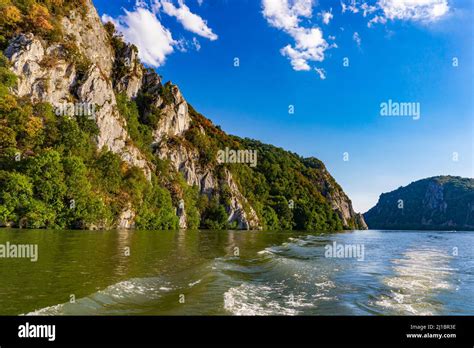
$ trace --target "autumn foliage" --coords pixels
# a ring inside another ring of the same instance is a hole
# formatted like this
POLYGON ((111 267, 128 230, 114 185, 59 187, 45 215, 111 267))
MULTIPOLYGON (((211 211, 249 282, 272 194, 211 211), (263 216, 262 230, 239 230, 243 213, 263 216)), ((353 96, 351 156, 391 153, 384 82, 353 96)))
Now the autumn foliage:
POLYGON ((47 31, 54 29, 50 21, 50 14, 48 10, 45 6, 35 3, 30 8, 30 12, 28 15, 28 19, 31 25, 40 29, 40 30, 47 31))

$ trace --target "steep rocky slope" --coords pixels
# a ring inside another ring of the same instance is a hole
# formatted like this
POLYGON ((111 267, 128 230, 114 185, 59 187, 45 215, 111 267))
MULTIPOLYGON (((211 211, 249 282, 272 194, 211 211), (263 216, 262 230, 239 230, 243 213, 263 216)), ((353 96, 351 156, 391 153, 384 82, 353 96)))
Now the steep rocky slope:
MULTIPOLYGON (((0 144, 0 180, 4 188, 0 195, 0 224, 26 227, 131 228, 223 228, 256 229, 270 228, 331 230, 366 227, 363 217, 353 211, 351 202, 319 160, 305 159, 277 148, 246 139, 228 136, 188 104, 178 87, 169 82, 165 84, 156 72, 143 66, 139 61, 136 47, 125 43, 115 33, 111 24, 103 25, 90 0, 77 0, 81 4, 61 13, 52 4, 43 17, 57 31, 54 36, 46 25, 39 29, 31 27, 20 20, 13 25, 3 25, 8 30, 3 54, 9 60, 4 64, 17 78, 8 91, 15 97, 17 110, 33 109, 33 116, 13 121, 4 113, 0 126, 11 136, 0 144), (73 169, 68 170, 70 162, 78 161, 83 169, 81 180, 89 180, 88 191, 81 196, 67 185, 60 190, 63 196, 56 199, 54 208, 35 183, 46 179, 32 169, 33 164, 42 160, 43 156, 53 159, 61 170, 62 177, 75 176, 73 169), (258 151, 258 164, 254 169, 246 164, 230 164, 216 162, 217 152, 226 148, 258 151), (60 134, 62 127, 83 127, 74 133, 92 139, 93 149, 77 151, 59 136, 50 140, 52 123, 60 134), (87 116, 93 120, 97 129, 84 128, 85 121, 73 114, 66 115, 56 112, 71 104, 93 106, 93 113, 87 116), (26 204, 9 200, 12 194, 5 189, 15 177, 17 172, 27 185, 26 204), (25 142, 24 131, 34 120, 43 137, 25 142), (94 201, 104 213, 99 216, 93 214, 85 196, 95 196, 94 201), (82 214, 66 210, 71 201, 75 203, 84 198, 82 214), (47 220, 34 221, 38 205, 50 215, 47 220), (43 112, 45 103, 56 110, 55 117, 43 112), (115 170, 105 169, 103 162, 115 170), (113 156, 119 156, 116 164, 113 156)), ((12 0, 8 6, 16 6, 26 14, 32 8, 12 0)))
POLYGON ((363 215, 370 228, 385 229, 460 230, 474 230, 474 179, 449 176, 438 176, 417 181, 393 191, 381 195, 376 206, 363 215))

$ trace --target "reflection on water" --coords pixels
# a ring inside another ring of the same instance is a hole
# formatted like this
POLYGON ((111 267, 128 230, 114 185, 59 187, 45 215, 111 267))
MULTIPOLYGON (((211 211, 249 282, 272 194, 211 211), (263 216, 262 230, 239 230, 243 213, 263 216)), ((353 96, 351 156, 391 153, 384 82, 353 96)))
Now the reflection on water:
POLYGON ((329 234, 305 234, 289 232, 195 231, 109 231, 99 232, 77 231, 30 231, 0 230, 0 242, 39 244, 39 260, 35 263, 22 259, 0 259, 0 314, 59 315, 390 315, 474 314, 474 234, 466 232, 447 233, 435 232, 359 231, 329 234), (364 260, 325 257, 325 245, 338 243, 363 245, 365 249, 364 260), (452 248, 458 248, 458 255, 453 255, 452 248), (238 257, 234 253, 236 246, 239 251, 238 257))

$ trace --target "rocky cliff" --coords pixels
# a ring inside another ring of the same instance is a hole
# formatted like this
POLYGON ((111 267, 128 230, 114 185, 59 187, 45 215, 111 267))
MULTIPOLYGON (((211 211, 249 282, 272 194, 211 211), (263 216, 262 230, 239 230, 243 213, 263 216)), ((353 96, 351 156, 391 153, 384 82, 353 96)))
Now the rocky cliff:
POLYGON ((438 176, 417 181, 393 191, 381 195, 376 206, 369 210, 364 216, 370 228, 377 229, 396 229, 443 230, 474 230, 474 179, 449 176, 438 176))
MULTIPOLYGON (((160 75, 139 63, 137 48, 122 41, 110 24, 103 26, 91 0, 80 0, 81 6, 73 7, 61 14, 49 14, 46 18, 58 32, 53 39, 49 29, 35 29, 21 22, 16 23, 14 29, 10 28, 3 54, 8 60, 8 68, 17 78, 9 90, 23 108, 47 104, 63 112, 67 105, 87 105, 97 129, 91 133, 96 154, 92 154, 90 158, 78 152, 72 154, 62 140, 54 139, 49 142, 35 140, 35 145, 23 144, 20 126, 17 130, 6 116, 0 125, 13 134, 13 139, 0 150, 21 153, 20 158, 33 157, 53 148, 66 175, 69 156, 79 157, 85 168, 85 175, 91 182, 90 191, 105 208, 108 204, 114 208, 103 214, 100 222, 81 222, 82 217, 73 217, 74 224, 83 228, 119 227, 123 228, 163 226, 173 228, 176 221, 180 228, 229 228, 248 229, 281 228, 321 229, 366 228, 363 217, 353 211, 351 202, 320 162, 314 167, 314 160, 307 160, 273 147, 227 135, 189 105, 178 87, 170 82, 163 84, 160 75), (216 153, 226 147, 235 149, 258 151, 259 161, 257 168, 251 168, 248 164, 220 163, 216 161, 216 153), (113 165, 113 158, 107 158, 107 152, 116 155, 122 163, 117 169, 120 183, 114 186, 96 162, 108 160, 107 165, 113 165), (138 168, 148 183, 138 183, 133 168, 138 168), (166 204, 173 204, 175 220, 164 213, 166 204), (128 182, 134 184, 133 190, 126 187, 128 182), (170 221, 162 225, 155 221, 170 221), (275 152, 281 152, 282 156, 275 156, 275 152)), ((15 218, 29 226, 29 215, 0 197, 0 208, 4 207, 3 223, 15 225, 15 218)), ((5 186, 14 170, 26 176, 25 180, 35 181, 21 166, 8 162, 10 157, 0 168, 5 171, 5 186)), ((64 215, 66 193, 53 216, 46 224, 64 215)), ((40 129, 46 132, 50 116, 36 116, 40 129)), ((31 192, 31 200, 46 203, 34 186, 31 192)), ((75 115, 55 112, 57 117, 70 117, 75 115)), ((17 5, 20 10, 28 11, 27 7, 17 5)), ((63 124, 65 120, 55 120, 56 124, 63 124)), ((77 194, 69 193, 74 202, 77 194)))

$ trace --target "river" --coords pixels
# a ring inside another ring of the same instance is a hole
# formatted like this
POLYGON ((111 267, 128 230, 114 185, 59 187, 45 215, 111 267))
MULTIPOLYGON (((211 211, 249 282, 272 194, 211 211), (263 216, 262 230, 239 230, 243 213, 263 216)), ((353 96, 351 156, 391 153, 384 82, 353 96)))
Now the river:
POLYGON ((474 315, 474 232, 384 231, 373 230, 326 233, 221 231, 80 231, 18 230, 1 229, 0 244, 18 245, 25 244, 37 245, 38 257, 36 263, 27 258, 0 258, 0 315, 445 315, 474 315), (359 253, 327 254, 331 247, 348 249, 359 253))

